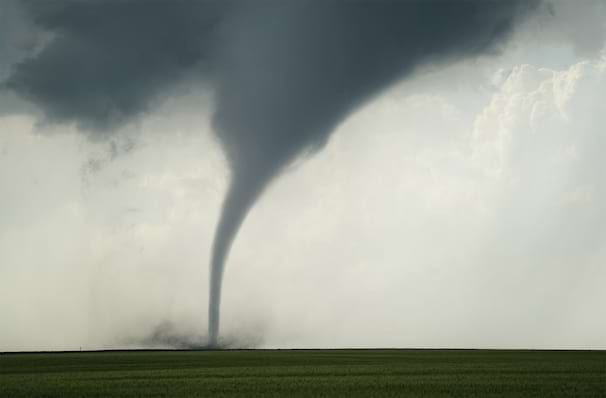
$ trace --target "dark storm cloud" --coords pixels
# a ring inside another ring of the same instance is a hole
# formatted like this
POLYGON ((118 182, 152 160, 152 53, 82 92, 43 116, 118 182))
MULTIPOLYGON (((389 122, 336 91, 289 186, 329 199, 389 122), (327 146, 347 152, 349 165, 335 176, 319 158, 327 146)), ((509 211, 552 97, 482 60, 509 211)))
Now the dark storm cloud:
POLYGON ((211 290, 209 306, 209 330, 211 344, 216 343, 224 263, 234 238, 249 209, 271 180, 297 156, 323 147, 336 125, 360 105, 392 83, 412 72, 419 65, 493 52, 519 19, 536 6, 537 1, 519 0, 504 1, 472 0, 357 1, 303 0, 222 2, 192 1, 69 1, 29 3, 30 13, 38 25, 54 34, 55 38, 40 52, 17 66, 6 85, 44 108, 50 119, 72 121, 99 130, 125 121, 143 111, 175 82, 196 73, 211 82, 216 94, 215 130, 228 158, 232 173, 231 181, 217 229, 211 262, 211 290))
POLYGON ((228 3, 184 1, 78 0, 49 1, 33 1, 23 3, 25 10, 40 29, 50 33, 51 40, 40 52, 16 65, 14 72, 5 85, 43 108, 51 121, 76 121, 83 127, 100 132, 127 121, 143 111, 173 83, 200 65, 207 55, 213 28, 228 3))

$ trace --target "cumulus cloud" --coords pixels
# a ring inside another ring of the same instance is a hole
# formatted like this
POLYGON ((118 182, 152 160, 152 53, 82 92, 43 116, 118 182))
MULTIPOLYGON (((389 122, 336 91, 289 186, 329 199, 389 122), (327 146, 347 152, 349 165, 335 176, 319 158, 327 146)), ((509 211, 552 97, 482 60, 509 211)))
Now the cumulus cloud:
POLYGON ((514 235, 539 252, 566 256, 589 255, 599 249, 604 239, 604 210, 601 199, 604 194, 604 172, 600 164, 599 148, 604 145, 600 115, 604 114, 605 101, 603 97, 606 75, 606 65, 603 60, 593 62, 587 61, 578 63, 565 70, 556 71, 525 65, 515 68, 491 103, 477 119, 475 129, 475 155, 487 164, 488 169, 506 183, 508 193, 503 208, 521 210, 517 215, 509 219, 514 235))

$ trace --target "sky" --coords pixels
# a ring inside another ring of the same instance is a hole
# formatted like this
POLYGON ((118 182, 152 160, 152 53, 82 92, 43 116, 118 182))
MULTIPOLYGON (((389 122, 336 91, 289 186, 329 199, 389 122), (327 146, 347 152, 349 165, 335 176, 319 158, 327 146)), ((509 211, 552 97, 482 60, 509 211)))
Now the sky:
MULTIPOLYGON (((413 72, 387 83, 339 119, 319 149, 306 149, 284 164, 249 212, 234 243, 224 273, 220 331, 227 345, 257 347, 606 348, 606 290, 606 169, 601 165, 606 109, 606 2, 547 2, 518 24, 496 47, 439 62, 420 63, 413 72)), ((53 10, 28 11, 25 1, 0 2, 0 81, 20 82, 16 89, 0 91, 0 351, 182 346, 205 338, 208 325, 209 261, 225 195, 234 173, 234 156, 244 160, 245 146, 229 152, 224 136, 217 134, 235 113, 228 111, 217 123, 217 109, 237 109, 221 76, 213 80, 198 60, 198 46, 147 48, 149 37, 127 37, 126 42, 161 66, 142 70, 143 84, 134 78, 142 67, 130 53, 112 44, 107 46, 118 57, 98 61, 115 71, 113 83, 135 81, 121 97, 105 97, 104 85, 61 65, 87 65, 85 38, 78 23, 54 32, 53 10), (74 93, 77 101, 32 90, 31 76, 49 77, 60 93, 74 93), (102 112, 104 103, 115 100, 120 112, 102 112)), ((192 26, 209 24, 224 11, 209 9, 192 26)), ((230 69, 224 75, 247 85, 248 80, 230 69)), ((366 54, 370 66, 380 61, 381 53, 366 54)), ((307 65, 303 56, 292 67, 307 65)), ((191 34, 185 26, 177 38, 191 34)))

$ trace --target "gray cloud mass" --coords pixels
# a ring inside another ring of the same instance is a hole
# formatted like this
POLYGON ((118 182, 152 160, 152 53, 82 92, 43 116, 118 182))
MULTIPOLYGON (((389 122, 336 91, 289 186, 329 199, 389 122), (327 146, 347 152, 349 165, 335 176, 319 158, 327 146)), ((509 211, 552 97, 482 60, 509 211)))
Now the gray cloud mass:
POLYGON ((39 52, 17 64, 12 75, 4 82, 5 86, 42 107, 51 121, 77 121, 82 127, 100 132, 107 131, 143 112, 157 96, 198 64, 208 52, 208 35, 221 7, 214 3, 181 1, 172 2, 158 1, 66 1, 55 2, 25 2, 25 10, 39 28, 51 34, 50 42, 39 52))

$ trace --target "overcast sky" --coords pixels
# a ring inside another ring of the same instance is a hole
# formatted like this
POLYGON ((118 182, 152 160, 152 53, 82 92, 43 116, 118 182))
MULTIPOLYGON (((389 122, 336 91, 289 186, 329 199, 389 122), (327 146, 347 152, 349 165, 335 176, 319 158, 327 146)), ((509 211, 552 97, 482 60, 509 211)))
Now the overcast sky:
MULTIPOLYGON (((223 290, 221 333, 233 344, 260 347, 606 348, 606 171, 602 152, 606 145, 606 1, 553 1, 519 25, 500 49, 443 64, 420 66, 415 73, 391 85, 341 121, 323 149, 312 155, 297 157, 267 189, 247 217, 229 256, 223 290)), ((102 126, 104 134, 97 134, 97 108, 78 110, 89 118, 83 122, 65 112, 9 90, 0 91, 0 351, 158 346, 205 337, 207 325, 209 263, 213 237, 230 176, 229 161, 215 132, 216 92, 194 74, 170 86, 154 74, 162 93, 144 106, 132 105, 134 118, 102 126)), ((19 62, 42 53, 58 40, 23 10, 21 1, 0 1, 0 82, 11 78, 19 62)), ((80 84, 76 77, 58 81, 67 88, 80 84)))

